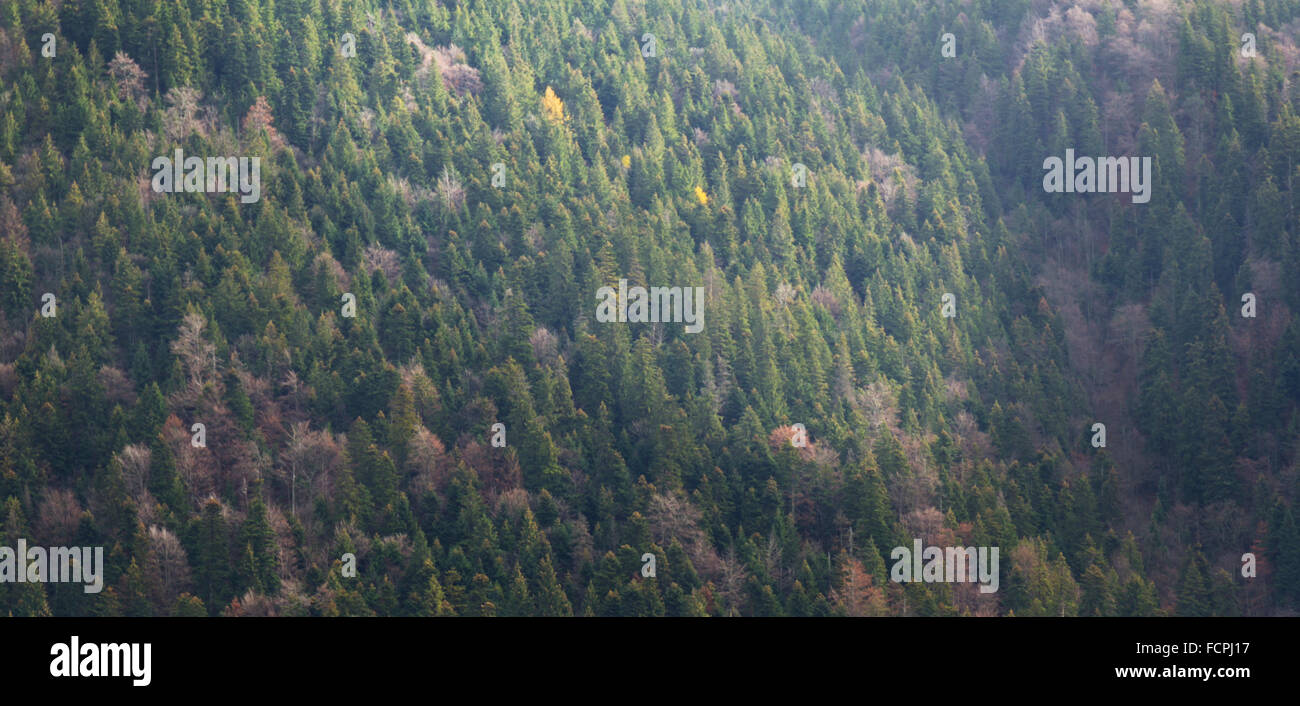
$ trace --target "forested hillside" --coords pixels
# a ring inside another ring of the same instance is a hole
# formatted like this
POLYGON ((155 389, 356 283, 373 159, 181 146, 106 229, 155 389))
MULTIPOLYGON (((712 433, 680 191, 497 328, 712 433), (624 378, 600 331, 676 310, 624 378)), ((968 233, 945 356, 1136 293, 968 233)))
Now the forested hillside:
POLYGON ((1282 615, 1300 608, 1297 445, 1300 426, 1300 2, 1031 1, 535 0, 12 0, 0 14, 0 544, 105 546, 105 590, 87 594, 79 584, 0 583, 0 615, 824 616, 829 615, 1282 615), (1119 194, 1045 193, 1043 160, 1070 150, 1085 155, 1151 157, 1150 202, 1119 194), (1000 547, 1002 586, 890 581, 891 548, 927 545, 1000 547), (703 288, 702 327, 598 320, 599 289, 629 286, 703 288), (184 156, 259 158, 261 193, 157 191, 154 161, 184 156))

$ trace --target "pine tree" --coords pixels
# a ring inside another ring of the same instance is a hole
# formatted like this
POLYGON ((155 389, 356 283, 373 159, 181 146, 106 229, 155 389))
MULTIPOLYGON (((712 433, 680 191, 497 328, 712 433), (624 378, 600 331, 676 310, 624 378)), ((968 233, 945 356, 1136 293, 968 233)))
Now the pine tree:
POLYGON ((233 591, 230 582, 230 564, 231 558, 226 524, 220 503, 214 499, 209 499, 204 505, 201 519, 197 521, 195 547, 191 555, 194 559, 194 576, 200 599, 208 608, 209 614, 214 615, 226 604, 233 591))

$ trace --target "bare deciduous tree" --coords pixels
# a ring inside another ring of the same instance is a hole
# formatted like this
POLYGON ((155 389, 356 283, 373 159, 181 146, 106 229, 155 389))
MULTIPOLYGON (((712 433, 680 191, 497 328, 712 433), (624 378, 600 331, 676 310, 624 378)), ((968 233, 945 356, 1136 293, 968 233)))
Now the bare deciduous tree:
POLYGON ((151 459, 151 450, 143 444, 133 444, 125 447, 114 456, 114 461, 119 462, 128 494, 138 501, 146 492, 148 484, 151 459))
POLYGON ((154 598, 157 605, 171 605, 179 594, 191 588, 191 574, 186 552, 177 537, 169 530, 163 527, 151 526, 147 531, 150 546, 148 571, 156 576, 159 595, 154 598))
POLYGON ((282 475, 287 477, 290 494, 291 512, 297 517, 299 506, 309 507, 316 497, 328 494, 334 478, 345 462, 343 453, 339 445, 327 431, 311 431, 306 422, 298 422, 291 425, 287 439, 287 445, 280 457, 282 475))
POLYGON ((530 337, 530 343, 532 346, 535 356, 539 362, 548 363, 553 360, 557 352, 558 340, 556 336, 548 329, 544 327, 538 327, 530 337))
POLYGON ((878 431, 884 428, 897 428, 898 415, 897 393, 884 379, 878 379, 864 388, 858 390, 855 396, 855 407, 869 422, 873 431, 878 431))
POLYGON ((718 587, 718 595, 722 600, 727 610, 727 616, 738 616, 743 606, 741 600, 743 588, 746 582, 748 575, 743 565, 735 556, 734 548, 729 551, 727 556, 720 560, 720 573, 718 587))
POLYGON ((397 281, 401 274, 401 265, 399 257, 395 251, 385 248, 372 242, 364 252, 364 256, 366 272, 381 271, 390 283, 397 281))
POLYGON ((57 545, 67 544, 74 536, 80 520, 81 508, 72 492, 64 489, 46 488, 38 510, 35 527, 39 537, 42 541, 57 545))
POLYGON ((164 99, 168 106, 163 113, 162 122, 165 134, 171 141, 178 141, 192 133, 207 134, 207 120, 211 111, 199 109, 202 93, 198 90, 187 86, 170 88, 164 99))
POLYGON ((180 358, 186 372, 190 388, 195 391, 200 391, 209 380, 215 378, 217 371, 217 362, 215 352, 215 346, 203 337, 206 321, 201 313, 190 312, 185 315, 179 328, 178 338, 171 343, 171 351, 180 358))
POLYGON ((444 207, 448 210, 457 210, 465 201, 465 191, 460 181, 445 165, 437 184, 437 191, 444 207))
POLYGON ((146 99, 146 92, 143 81, 149 76, 127 54, 118 51, 108 66, 109 73, 117 85, 118 95, 124 100, 134 101, 142 110, 146 99))
POLYGON ((126 408, 134 405, 137 397, 135 392, 134 385, 124 372, 118 368, 105 365, 100 368, 97 377, 98 382, 103 386, 106 399, 111 403, 120 403, 126 408))
POLYGON ((242 127, 245 135, 254 135, 265 130, 269 143, 274 147, 280 147, 285 144, 285 140, 272 125, 274 119, 272 110, 265 96, 259 96, 247 112, 242 122, 242 127))

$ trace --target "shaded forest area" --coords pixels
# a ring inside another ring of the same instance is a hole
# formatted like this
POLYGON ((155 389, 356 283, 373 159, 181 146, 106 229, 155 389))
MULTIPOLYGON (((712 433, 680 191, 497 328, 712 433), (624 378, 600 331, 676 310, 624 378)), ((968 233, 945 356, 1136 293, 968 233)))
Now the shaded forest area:
POLYGON ((105 590, 87 595, 78 584, 0 583, 0 612, 12 615, 1021 615, 1279 615, 1300 609, 1300 530, 1296 527, 1300 323, 1300 193, 1300 1, 741 1, 13 0, 0 16, 0 544, 105 546, 105 590), (1042 160, 1065 152, 1153 157, 1152 199, 1043 192, 1042 160), (1001 588, 888 580, 889 550, 913 543, 1001 547, 1001 588), (623 278, 636 285, 705 287, 705 329, 690 335, 678 324, 597 322, 595 292, 623 278), (154 192, 151 162, 180 148, 188 155, 259 157, 262 195, 154 192), (1256 296, 1258 316, 1241 316, 1242 294, 1256 296), (1108 427, 1106 448, 1090 444, 1096 422, 1108 427), (1241 576, 1245 552, 1257 556, 1257 576, 1241 576), (656 555, 656 577, 642 576, 643 553, 656 555), (956 317, 941 315, 942 295, 954 294, 956 317), (941 56, 943 34, 954 34, 955 57, 941 56), (806 187, 790 181, 795 164, 807 166, 806 187), (490 443, 499 422, 508 444, 490 443))

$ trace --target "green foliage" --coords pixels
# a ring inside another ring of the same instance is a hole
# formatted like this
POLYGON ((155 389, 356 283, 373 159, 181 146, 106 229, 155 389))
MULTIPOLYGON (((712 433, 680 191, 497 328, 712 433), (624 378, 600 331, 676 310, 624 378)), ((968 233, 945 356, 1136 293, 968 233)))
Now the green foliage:
POLYGON ((828 615, 832 614, 1221 615, 1298 605, 1300 535, 1294 518, 1300 363, 1298 240, 1300 100, 1279 69, 1296 48, 1279 32, 1300 10, 1287 2, 1265 12, 1197 0, 1167 12, 1102 4, 1026 46, 1018 38, 1034 7, 1013 3, 732 3, 725 14, 694 0, 658 2, 646 17, 621 5, 361 2, 119 3, 17 1, 2 11, 0 134, 0 539, 105 546, 108 570, 101 596, 71 600, 38 584, 0 584, 0 612, 22 615, 828 615), (890 549, 924 541, 1001 547, 1002 591, 972 600, 958 586, 888 583, 890 549), (1089 156, 1130 153, 1154 157, 1150 203, 1042 193, 1042 157, 1070 148, 1089 156), (259 157, 262 195, 155 193, 141 180, 178 147, 188 155, 259 157), (704 326, 597 321, 598 288, 628 284, 705 289, 704 326), (1259 540, 1262 589, 1246 597, 1228 561, 1259 540), (1134 28, 1163 22, 1177 49, 1148 56, 1134 28), (1235 60, 1237 29, 1262 24, 1261 61, 1235 60), (56 60, 31 49, 42 31, 60 34, 56 60), (644 58, 634 40, 653 23, 660 54, 644 58), (935 39, 950 30, 959 38, 956 57, 940 57, 935 39), (1242 292, 1258 296, 1259 318, 1237 316, 1242 292), (1086 443, 1097 420, 1110 429, 1106 450, 1086 443), (45 292, 57 296, 57 316, 40 315, 45 292), (344 32, 356 36, 356 56, 341 52, 344 32))

